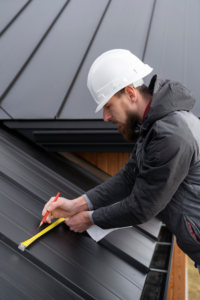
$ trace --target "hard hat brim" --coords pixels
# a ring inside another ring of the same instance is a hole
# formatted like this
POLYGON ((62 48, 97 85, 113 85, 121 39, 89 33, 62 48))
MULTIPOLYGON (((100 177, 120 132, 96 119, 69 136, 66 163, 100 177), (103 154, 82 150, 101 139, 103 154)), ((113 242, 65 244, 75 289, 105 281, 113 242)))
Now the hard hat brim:
MULTIPOLYGON (((99 104, 96 109, 95 112, 96 113, 102 109, 100 108, 104 108, 103 107, 110 99, 110 97, 107 101, 107 99, 99 104)), ((111 97, 112 97, 112 96, 111 95, 111 97)))
MULTIPOLYGON (((123 87, 123 85, 119 88, 121 89, 133 83, 133 85, 135 81, 139 81, 138 80, 143 78, 150 74, 153 70, 154 69, 149 66, 150 65, 145 64, 145 66, 141 72, 140 72, 139 76, 137 76, 131 79, 130 82, 126 82, 123 87)), ((118 92, 119 90, 117 91, 113 94, 109 95, 109 97, 107 98, 98 105, 95 111, 96 114, 114 95, 114 94, 118 92)))

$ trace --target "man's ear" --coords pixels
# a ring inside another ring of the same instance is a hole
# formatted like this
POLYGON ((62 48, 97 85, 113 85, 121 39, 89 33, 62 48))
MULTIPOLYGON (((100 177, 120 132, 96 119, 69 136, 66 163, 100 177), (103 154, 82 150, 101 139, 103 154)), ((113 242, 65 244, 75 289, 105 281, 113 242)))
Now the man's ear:
POLYGON ((130 100, 131 102, 135 102, 136 101, 137 93, 136 95, 136 90, 131 86, 126 86, 125 88, 125 92, 130 100))

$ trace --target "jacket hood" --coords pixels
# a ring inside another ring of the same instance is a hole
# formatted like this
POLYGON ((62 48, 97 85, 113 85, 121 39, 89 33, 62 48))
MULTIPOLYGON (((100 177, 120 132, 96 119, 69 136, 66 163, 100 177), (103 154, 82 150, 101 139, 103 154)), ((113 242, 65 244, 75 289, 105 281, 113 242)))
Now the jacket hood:
POLYGON ((142 125, 142 131, 147 129, 156 121, 162 118, 168 114, 174 111, 179 111, 181 110, 190 111, 194 105, 195 101, 195 96, 193 93, 178 82, 167 80, 161 79, 158 75, 154 75, 149 85, 149 90, 152 95, 152 100, 149 111, 145 117, 144 121, 142 125))

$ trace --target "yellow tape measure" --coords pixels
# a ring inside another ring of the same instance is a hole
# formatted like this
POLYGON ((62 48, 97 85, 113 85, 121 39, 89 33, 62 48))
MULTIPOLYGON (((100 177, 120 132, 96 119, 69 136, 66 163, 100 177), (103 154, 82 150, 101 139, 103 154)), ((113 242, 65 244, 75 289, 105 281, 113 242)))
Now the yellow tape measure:
POLYGON ((60 218, 53 223, 37 234, 31 238, 21 243, 20 244, 18 247, 20 250, 24 251, 26 247, 27 247, 37 239, 41 236, 43 235, 61 223, 67 219, 65 218, 60 218))

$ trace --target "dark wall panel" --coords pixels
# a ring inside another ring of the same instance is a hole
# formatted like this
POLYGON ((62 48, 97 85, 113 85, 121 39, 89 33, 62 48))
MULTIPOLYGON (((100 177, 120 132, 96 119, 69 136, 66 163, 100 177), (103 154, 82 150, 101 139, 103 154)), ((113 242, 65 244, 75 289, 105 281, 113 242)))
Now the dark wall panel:
MULTIPOLYGON (((194 114, 200 117, 200 101, 199 78, 200 61, 199 57, 200 49, 200 4, 199 0, 189 1, 191 0, 178 0, 176 1, 170 0, 168 1, 156 1, 156 5, 149 36, 146 53, 144 61, 154 68, 153 74, 158 74, 163 78, 175 80, 180 82, 195 93, 197 100, 197 102, 193 109, 194 114)), ((150 74, 145 81, 148 82, 151 76, 150 74)))
MULTIPOLYGON (((15 84, 3 100, 2 107, 12 116, 16 119, 23 118, 39 119, 54 118, 60 106, 79 67, 108 2, 108 0, 96 1, 94 6, 94 0, 87 0, 83 1, 75 0, 69 2, 65 9, 32 59, 15 84), (92 6, 92 12, 88 9, 92 6)), ((45 13, 48 14, 48 8, 45 13)))
POLYGON ((73 88, 61 113, 60 118, 63 119, 102 119, 102 111, 95 114, 96 105, 87 87, 87 77, 90 67, 95 59, 104 52, 115 48, 124 49, 128 49, 131 51, 141 59, 143 55, 144 50, 154 2, 153 0, 148 1, 126 0, 123 1, 119 0, 113 0, 109 6, 102 23, 96 35, 85 61, 79 73, 73 88))

